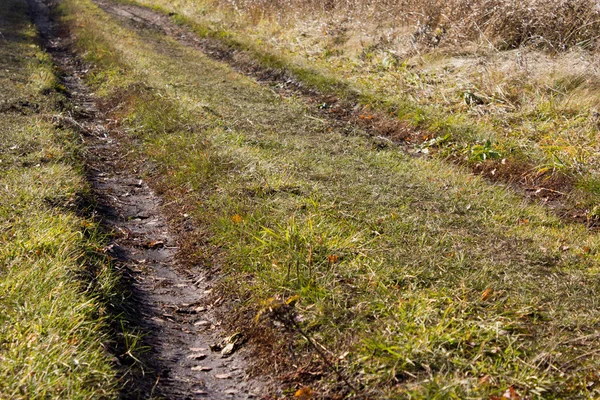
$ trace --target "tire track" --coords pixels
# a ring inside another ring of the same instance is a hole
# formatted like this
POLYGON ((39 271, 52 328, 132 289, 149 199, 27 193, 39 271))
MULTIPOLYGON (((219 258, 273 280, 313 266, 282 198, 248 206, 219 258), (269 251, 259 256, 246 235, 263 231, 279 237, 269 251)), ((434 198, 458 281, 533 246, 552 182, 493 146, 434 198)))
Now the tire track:
MULTIPOLYGON (((98 204, 94 212, 103 225, 113 234, 110 244, 103 250, 113 258, 115 267, 121 271, 128 282, 126 306, 131 327, 144 333, 141 346, 149 349, 139 360, 132 354, 114 354, 125 364, 127 359, 135 358, 138 364, 134 368, 123 367, 123 379, 126 383, 121 398, 141 398, 162 397, 170 399, 242 399, 255 398, 266 391, 266 384, 250 378, 245 372, 248 362, 245 348, 235 352, 242 341, 239 335, 232 336, 228 350, 211 352, 211 346, 223 341, 225 335, 219 329, 218 313, 220 302, 209 299, 212 288, 211 278, 201 266, 183 266, 178 264, 177 257, 179 240, 162 209, 162 202, 126 159, 127 150, 121 133, 107 128, 108 122, 96 106, 97 100, 83 81, 85 67, 71 50, 71 37, 59 35, 60 29, 52 19, 51 7, 56 4, 46 0, 28 0, 32 14, 46 50, 50 53, 60 70, 70 103, 68 111, 56 117, 57 123, 76 129, 82 134, 86 151, 85 160, 88 179, 98 204)), ((122 338, 120 342, 126 342, 131 338, 122 338)), ((130 349, 124 348, 119 353, 126 352, 130 349)))

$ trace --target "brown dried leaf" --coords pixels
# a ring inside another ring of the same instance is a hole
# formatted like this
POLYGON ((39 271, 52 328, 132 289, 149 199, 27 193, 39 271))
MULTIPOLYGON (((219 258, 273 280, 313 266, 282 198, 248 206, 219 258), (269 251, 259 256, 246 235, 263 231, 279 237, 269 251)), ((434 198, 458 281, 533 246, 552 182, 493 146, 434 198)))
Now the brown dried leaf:
POLYGON ((488 288, 482 293, 481 298, 482 301, 486 301, 493 293, 493 289, 492 288, 488 288))
POLYGON ((146 244, 146 246, 147 248, 152 249, 157 248, 164 247, 164 241, 160 240, 153 240, 146 244))

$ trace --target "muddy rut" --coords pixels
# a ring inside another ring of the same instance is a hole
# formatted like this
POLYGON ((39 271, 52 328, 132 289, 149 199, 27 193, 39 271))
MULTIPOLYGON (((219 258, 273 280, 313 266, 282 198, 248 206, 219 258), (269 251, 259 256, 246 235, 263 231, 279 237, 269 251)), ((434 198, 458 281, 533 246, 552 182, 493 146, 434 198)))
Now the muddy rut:
MULTIPOLYGON (((180 265, 177 259, 179 241, 162 210, 161 198, 154 193, 135 168, 126 161, 127 152, 122 133, 107 128, 107 121, 96 106, 97 100, 83 82, 85 67, 71 50, 71 39, 63 34, 52 18, 51 7, 56 4, 46 0, 28 0, 33 19, 37 26, 44 46, 60 69, 70 102, 68 112, 56 117, 57 123, 77 129, 84 139, 87 175, 97 202, 94 212, 105 228, 114 233, 113 240, 104 250, 115 260, 115 268, 121 270, 127 282, 128 297, 126 301, 130 324, 144 335, 140 346, 147 348, 133 368, 123 366, 125 386, 121 398, 214 399, 244 399, 264 396, 268 390, 265 382, 249 378, 246 373, 248 353, 243 347, 243 336, 220 330, 218 316, 220 301, 211 299, 212 277, 200 266, 180 265)), ((128 357, 123 354, 114 354, 123 361, 128 357)))

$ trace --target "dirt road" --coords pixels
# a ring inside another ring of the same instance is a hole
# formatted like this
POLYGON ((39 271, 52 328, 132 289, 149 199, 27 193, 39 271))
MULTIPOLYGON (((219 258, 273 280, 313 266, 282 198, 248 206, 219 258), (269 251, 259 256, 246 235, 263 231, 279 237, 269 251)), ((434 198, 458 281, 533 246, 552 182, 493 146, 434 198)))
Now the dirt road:
POLYGON ((175 12, 153 10, 109 0, 61 0, 61 27, 53 24, 44 0, 30 0, 45 44, 59 68, 69 101, 54 121, 83 135, 87 175, 97 201, 96 216, 115 237, 104 249, 123 276, 125 325, 114 327, 126 398, 283 398, 296 395, 301 398, 493 398, 497 397, 544 398, 595 397, 598 359, 598 252, 600 237, 582 225, 565 223, 542 204, 531 203, 510 186, 494 184, 453 163, 420 152, 400 119, 386 125, 373 109, 336 98, 335 90, 317 93, 267 66, 256 49, 175 12))
MULTIPOLYGON (((127 160, 127 142, 121 132, 107 128, 108 122, 96 105, 98 100, 81 79, 85 68, 71 49, 72 38, 60 34, 61 30, 52 19, 50 7, 56 5, 49 1, 31 0, 29 4, 46 49, 59 67, 70 102, 66 112, 56 117, 57 123, 71 127, 81 133, 86 149, 85 161, 88 177, 97 201, 96 216, 114 236, 105 251, 114 258, 115 268, 121 270, 130 296, 126 301, 129 329, 140 332, 144 338, 131 349, 135 354, 117 354, 123 363, 136 359, 133 367, 123 366, 124 380, 128 382, 122 394, 123 398, 140 398, 156 397, 172 399, 221 398, 243 399, 256 397, 265 391, 266 384, 255 379, 249 379, 245 371, 247 354, 242 347, 243 337, 219 330, 220 299, 211 299, 211 277, 201 265, 182 265, 177 260, 179 239, 170 226, 163 209, 163 202, 143 180, 135 166, 127 160)), ((121 343, 121 347, 133 346, 131 343, 121 343)))

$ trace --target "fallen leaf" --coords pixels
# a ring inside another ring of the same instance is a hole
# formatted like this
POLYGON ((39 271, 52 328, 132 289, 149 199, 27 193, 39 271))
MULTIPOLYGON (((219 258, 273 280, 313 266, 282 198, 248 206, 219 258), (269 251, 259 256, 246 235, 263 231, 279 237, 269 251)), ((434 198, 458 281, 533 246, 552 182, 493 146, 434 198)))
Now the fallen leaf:
POLYGON ((330 264, 334 264, 335 263, 339 260, 339 256, 335 255, 329 255, 328 257, 328 261, 330 264))
POLYGON ((235 343, 229 343, 225 345, 221 351, 221 355, 225 357, 231 355, 233 352, 235 347, 235 343))
POLYGON ((301 400, 308 400, 312 398, 313 394, 312 389, 309 387, 302 387, 295 392, 294 397, 295 398, 301 400))
POLYGON ((506 389, 502 396, 503 399, 518 400, 520 400, 520 397, 516 391, 511 385, 510 387, 506 389))
POLYGON ((232 222, 238 224, 236 223, 240 223, 243 219, 241 215, 237 214, 236 214, 231 217, 232 222))
POLYGON ((163 247, 165 243, 161 240, 153 240, 146 244, 146 247, 151 249, 163 247))
POLYGON ((218 343, 211 345, 210 346, 211 351, 216 352, 221 352, 222 357, 227 357, 237 350, 243 342, 244 338, 241 333, 237 332, 230 336, 225 338, 218 343))
POLYGON ((591 252, 591 248, 589 246, 585 246, 583 247, 583 251, 585 254, 589 254, 591 252))
POLYGON ((489 288, 488 288, 482 293, 481 298, 482 301, 486 301, 493 293, 493 289, 489 288))
POLYGON ((286 304, 292 306, 294 306, 300 298, 299 295, 295 295, 290 297, 286 300, 286 304))

